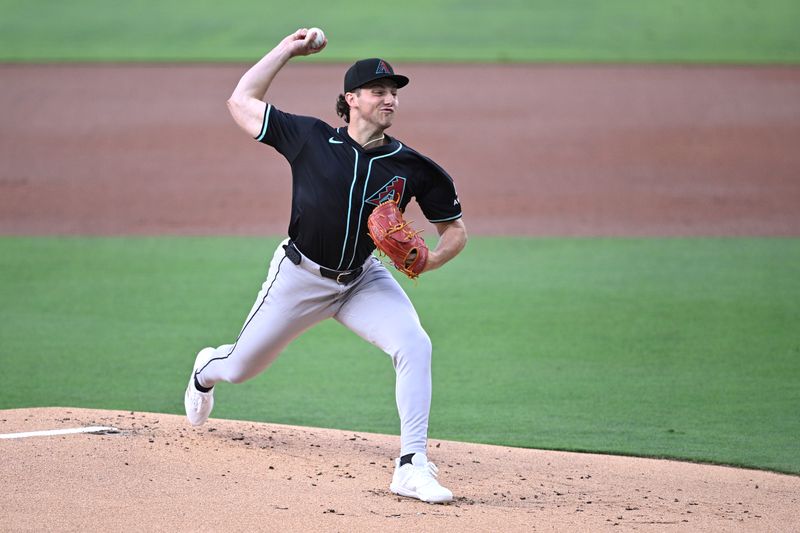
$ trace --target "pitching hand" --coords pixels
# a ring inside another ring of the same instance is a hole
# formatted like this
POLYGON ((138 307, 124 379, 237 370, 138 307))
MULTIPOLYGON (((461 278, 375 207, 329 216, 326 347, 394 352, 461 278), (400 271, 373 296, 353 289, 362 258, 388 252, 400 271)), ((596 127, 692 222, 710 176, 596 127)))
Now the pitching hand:
POLYGON ((281 44, 287 47, 290 51, 292 56, 304 56, 318 53, 324 49, 327 45, 328 40, 325 38, 321 46, 315 48, 312 44, 316 32, 309 32, 309 28, 300 28, 297 31, 283 39, 281 44))

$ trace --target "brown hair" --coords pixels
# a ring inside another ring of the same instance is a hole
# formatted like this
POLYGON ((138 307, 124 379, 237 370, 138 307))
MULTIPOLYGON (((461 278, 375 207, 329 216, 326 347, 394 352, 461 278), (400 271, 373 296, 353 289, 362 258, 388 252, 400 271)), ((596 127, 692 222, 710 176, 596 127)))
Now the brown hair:
POLYGON ((339 94, 336 104, 336 111, 339 116, 343 118, 346 123, 349 123, 350 115, 350 108, 349 104, 345 100, 344 94, 339 94))

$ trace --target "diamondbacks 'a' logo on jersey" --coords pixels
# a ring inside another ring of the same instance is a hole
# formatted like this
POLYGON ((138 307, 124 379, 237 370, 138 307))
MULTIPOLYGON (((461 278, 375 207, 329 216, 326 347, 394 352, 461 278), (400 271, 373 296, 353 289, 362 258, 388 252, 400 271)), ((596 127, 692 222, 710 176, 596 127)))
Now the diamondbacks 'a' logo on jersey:
POLYGON ((387 74, 391 75, 393 73, 392 72, 383 60, 379 61, 375 74, 387 74))
POLYGON ((399 204, 402 199, 406 183, 406 178, 398 176, 394 176, 387 184, 365 201, 372 205, 377 206, 386 201, 393 200, 399 204))

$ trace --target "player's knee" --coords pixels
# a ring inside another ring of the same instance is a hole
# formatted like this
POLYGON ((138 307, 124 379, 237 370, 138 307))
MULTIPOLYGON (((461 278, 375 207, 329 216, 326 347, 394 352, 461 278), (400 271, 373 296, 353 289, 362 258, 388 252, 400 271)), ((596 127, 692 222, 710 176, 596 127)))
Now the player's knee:
POLYGON ((429 335, 421 328, 417 328, 409 333, 404 338, 403 344, 398 352, 396 359, 397 365, 408 364, 429 366, 432 352, 432 345, 429 335))
POLYGON ((421 353, 423 353, 426 358, 430 359, 432 352, 432 343, 430 338, 424 330, 420 329, 420 333, 416 341, 417 346, 421 353))

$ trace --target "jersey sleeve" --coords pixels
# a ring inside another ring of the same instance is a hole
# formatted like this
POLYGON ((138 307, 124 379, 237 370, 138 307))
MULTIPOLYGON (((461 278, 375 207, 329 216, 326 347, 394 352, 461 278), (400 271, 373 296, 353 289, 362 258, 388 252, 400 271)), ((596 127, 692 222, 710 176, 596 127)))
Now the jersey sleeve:
POLYGON ((255 140, 273 147, 287 159, 291 162, 299 153, 319 119, 311 117, 296 115, 281 111, 271 104, 266 104, 265 113, 261 131, 255 140))
POLYGON ((423 164, 427 177, 425 186, 417 193, 416 198, 424 215, 432 223, 446 222, 461 218, 462 211, 453 180, 445 170, 431 160, 423 156, 423 164))

